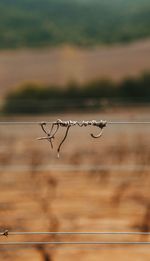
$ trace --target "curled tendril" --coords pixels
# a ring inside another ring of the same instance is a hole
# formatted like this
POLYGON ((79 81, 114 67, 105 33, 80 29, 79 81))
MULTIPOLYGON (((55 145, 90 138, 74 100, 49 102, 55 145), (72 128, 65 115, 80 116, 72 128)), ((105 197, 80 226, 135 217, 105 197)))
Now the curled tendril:
POLYGON ((8 233, 9 235, 8 231, 9 232, 7 229, 2 232, 0 234, 2 236, 8 237, 8 233))
POLYGON ((66 139, 70 128, 71 126, 70 124, 67 128, 65 135, 63 139, 59 145, 58 149, 57 150, 57 156, 59 159, 60 155, 60 150, 62 145, 66 139))
POLYGON ((38 138, 38 140, 48 140, 50 142, 51 146, 52 150, 53 148, 53 141, 57 132, 59 128, 59 125, 52 124, 51 130, 50 131, 46 129, 46 123, 44 122, 43 121, 40 125, 42 129, 47 136, 38 138), (56 128, 53 133, 53 130, 56 125, 56 128))
POLYGON ((91 133, 91 137, 97 139, 95 138, 100 138, 102 136, 104 127, 106 127, 107 122, 105 121, 101 121, 98 123, 95 121, 93 121, 93 126, 96 126, 100 128, 101 130, 99 134, 97 135, 93 135, 95 134, 91 133))
POLYGON ((93 133, 90 134, 92 138, 96 138, 94 139, 99 138, 102 136, 103 130, 102 128, 100 132, 98 135, 94 135, 93 133))
POLYGON ((94 135, 93 133, 90 134, 92 138, 100 138, 102 135, 104 127, 106 127, 107 123, 106 121, 99 121, 99 122, 94 120, 90 121, 81 121, 83 122, 74 121, 68 120, 70 121, 63 121, 59 119, 55 122, 53 122, 50 131, 47 127, 47 123, 43 122, 40 123, 40 125, 43 131, 46 135, 46 136, 38 138, 38 140, 47 140, 50 142, 52 150, 53 148, 53 142, 58 131, 60 127, 64 127, 67 128, 64 136, 58 147, 57 152, 57 156, 59 159, 60 153, 60 151, 62 146, 68 135, 71 126, 76 126, 76 125, 80 127, 94 126, 101 129, 100 133, 98 135, 94 135))

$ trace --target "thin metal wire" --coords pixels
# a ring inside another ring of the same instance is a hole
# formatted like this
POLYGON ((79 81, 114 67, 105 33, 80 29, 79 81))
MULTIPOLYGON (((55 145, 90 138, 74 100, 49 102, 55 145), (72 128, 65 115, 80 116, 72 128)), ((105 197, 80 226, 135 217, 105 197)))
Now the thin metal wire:
POLYGON ((61 148, 67 137, 70 129, 70 127, 76 126, 80 127, 84 127, 91 126, 96 127, 100 129, 99 133, 96 135, 92 133, 90 134, 92 138, 94 138, 96 139, 101 137, 103 132, 103 129, 109 124, 135 124, 133 125, 142 124, 140 125, 150 124, 150 121, 140 122, 142 121, 131 121, 133 122, 125 121, 116 122, 110 121, 104 121, 102 120, 98 121, 94 120, 88 121, 71 121, 73 120, 63 121, 57 118, 57 121, 49 122, 51 121, 43 122, 8 122, 10 121, 4 122, 0 122, 1 125, 10 124, 29 124, 38 124, 41 126, 42 130, 46 136, 43 136, 36 139, 39 140, 47 140, 51 145, 52 150, 53 148, 53 142, 59 129, 59 127, 67 128, 64 136, 57 149, 57 156, 59 159, 61 148), (47 128, 48 123, 49 124, 51 124, 51 129, 47 128), (56 127, 56 128, 54 132, 53 131, 55 125, 56 127))
POLYGON ((118 121, 120 122, 116 121, 117 122, 113 121, 108 121, 107 124, 150 124, 150 121, 132 121, 134 122, 128 121, 118 121))
MULTIPOLYGON (((84 172, 89 171, 87 172, 94 171, 103 171, 128 172, 142 172, 140 171, 146 172, 150 172, 150 165, 120 165, 122 166, 116 165, 87 165, 89 164, 82 165, 62 164, 58 165, 47 165, 37 166, 34 171, 34 169, 31 171, 39 173, 50 171, 70 172, 80 172, 80 171, 84 172)), ((21 173, 26 172, 30 172, 31 168, 30 166, 26 165, 6 165, 4 166, 0 166, 0 171, 7 172, 13 172, 17 173, 17 172, 21 173)))
MULTIPOLYGON (((50 122, 48 121, 43 123, 39 122, 9 122, 11 121, 0 122, 0 125, 28 125, 39 124, 42 126, 48 124, 52 124, 52 128, 50 133, 48 133, 44 131, 48 136, 41 139, 46 139, 50 141, 51 143, 51 140, 55 135, 57 131, 51 136, 51 133, 54 125, 64 127, 68 128, 67 129, 66 133, 63 139, 58 148, 58 153, 59 153, 61 145, 62 145, 67 136, 70 127, 76 125, 80 127, 95 126, 101 128, 101 130, 100 134, 96 135, 90 134, 94 138, 100 137, 102 133, 102 129, 107 125, 105 124, 142 124, 140 125, 150 124, 150 122, 149 121, 145 122, 138 121, 134 122, 126 121, 115 122, 111 121, 107 122, 105 121, 101 121, 97 122, 93 120, 94 121, 80 121, 82 122, 74 121, 66 121, 56 120, 58 121, 50 122)), ((8 230, 4 230, 6 231, 0 233, 0 236, 5 236, 5 237, 13 235, 53 235, 51 234, 60 235, 150 235, 150 232, 9 232, 8 230)), ((24 242, 0 242, 0 245, 13 245, 11 246, 18 245, 150 245, 150 242, 48 242, 50 241, 44 242, 33 242, 28 241, 24 242)))
MULTIPOLYGON (((132 248, 130 248, 130 245, 114 245, 116 246, 110 245, 94 245, 90 247, 90 246, 77 245, 75 246, 59 245, 59 250, 63 251, 70 250, 80 250, 93 251, 112 250, 122 250, 133 251, 133 248, 136 252, 137 251, 139 250, 136 245, 132 245, 132 248)), ((0 251, 1 252, 14 252, 20 250, 24 250, 35 249, 35 247, 34 245, 30 245, 14 246, 15 245, 11 246, 11 244, 8 248, 8 246, 1 246, 0 251)), ((58 246, 56 245, 48 245, 44 247, 47 249, 45 250, 50 250, 52 251, 57 249, 58 251, 58 246)), ((142 246, 142 251, 145 250, 147 250, 147 246, 143 245, 142 246)), ((19 253, 18 254, 19 256, 19 253)))
POLYGON ((71 231, 67 232, 37 232, 38 231, 31 232, 33 231, 25 232, 10 232, 7 230, 3 231, 5 232, 0 232, 0 236, 8 236, 25 235, 150 235, 150 232, 108 232, 110 231, 106 232, 105 231, 103 232, 69 232, 71 231))
MULTIPOLYGON (((0 125, 38 125, 42 123, 38 121, 0 121, 0 125)), ((150 124, 150 121, 107 121, 107 124, 150 124)), ((43 121, 47 124, 58 124, 57 121, 43 121)), ((82 121, 77 122, 80 124, 82 124, 82 121)))
POLYGON ((101 242, 97 242, 99 241, 95 242, 62 242, 54 241, 56 242, 46 241, 48 242, 44 241, 40 242, 41 241, 24 241, 22 242, 0 242, 0 246, 11 245, 13 246, 18 245, 150 245, 150 242, 118 242, 120 241, 112 242, 106 242, 108 241, 104 242, 105 241, 101 242))

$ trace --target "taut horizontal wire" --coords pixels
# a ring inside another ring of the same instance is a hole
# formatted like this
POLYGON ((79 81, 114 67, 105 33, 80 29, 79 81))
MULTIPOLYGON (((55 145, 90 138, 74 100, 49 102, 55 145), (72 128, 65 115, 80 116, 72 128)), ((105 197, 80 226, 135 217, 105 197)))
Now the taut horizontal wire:
POLYGON ((6 231, 0 233, 0 236, 7 236, 11 235, 9 236, 24 235, 150 235, 150 232, 108 232, 110 231, 106 232, 60 232, 62 231, 58 232, 36 232, 38 231, 32 232, 9 232, 8 230, 4 230, 6 231))
MULTIPOLYGON (((127 249, 127 251, 133 251, 133 247, 135 252, 135 249, 136 245, 132 245, 132 248, 128 248, 131 246, 129 245, 115 245, 115 247, 112 245, 104 245, 98 246, 100 245, 92 246, 88 246, 78 245, 74 246, 60 245, 59 244, 59 250, 63 251, 64 250, 80 250, 93 251, 112 250, 123 250, 127 249)), ((8 246, 4 246, 0 248, 0 252, 15 252, 17 250, 24 250, 35 249, 35 247, 36 246, 32 245, 12 246, 10 244, 9 248, 8 246)), ((57 245, 47 245, 46 248, 48 250, 55 251, 58 247, 57 245)), ((142 245, 142 250, 147 250, 147 246, 142 245)), ((20 255, 19 251, 18 254, 19 255, 20 255)), ((137 251, 137 248, 136 249, 137 251)))
POLYGON ((99 133, 96 135, 92 133, 90 133, 90 136, 95 139, 99 138, 102 136, 103 130, 108 124, 130 124, 134 125, 141 124, 142 126, 148 124, 150 125, 150 121, 143 121, 145 122, 137 121, 122 121, 118 122, 112 121, 104 121, 102 120, 98 121, 94 120, 88 121, 73 121, 71 120, 67 121, 63 121, 59 119, 57 121, 51 122, 26 122, 8 122, 10 121, 4 122, 0 122, 1 125, 12 125, 16 124, 20 125, 31 124, 38 124, 41 126, 42 130, 46 136, 43 136, 36 139, 39 140, 46 140, 49 142, 50 142, 51 147, 53 150, 53 142, 60 127, 65 127, 66 129, 65 134, 57 149, 57 158, 59 158, 60 154, 61 148, 67 137, 70 129, 70 127, 75 126, 82 127, 86 127, 91 126, 96 127, 100 129, 99 133), (47 128, 46 124, 51 124, 51 128, 49 129, 47 128))
POLYGON ((35 241, 36 242, 28 241, 25 241, 21 242, 0 242, 0 246, 11 245, 11 246, 20 245, 150 245, 150 242, 120 242, 122 241, 118 242, 59 242, 55 241, 57 242, 53 242, 47 241, 49 242, 41 241, 43 242, 35 241))
MULTIPOLYGON (((37 125, 41 124, 42 120, 41 122, 37 121, 38 122, 34 121, 0 121, 0 125, 37 125)), ((141 125, 144 124, 149 125, 150 123, 150 121, 107 121, 107 125, 110 124, 110 125, 117 124, 115 125, 120 124, 137 124, 141 125)), ((56 121, 44 121, 45 124, 58 124, 58 122, 56 121)), ((82 124, 82 120, 80 123, 80 121, 77 123, 82 124)))
MULTIPOLYGON (((150 165, 120 165, 122 166, 116 165, 90 165, 84 164, 86 165, 80 165, 64 164, 60 165, 44 165, 37 167, 34 169, 32 169, 32 171, 38 173, 50 171, 70 172, 91 171, 114 171, 119 172, 117 171, 128 172, 142 172, 140 171, 146 172, 150 172, 150 165)), ((31 168, 31 167, 27 165, 8 165, 4 166, 0 166, 0 171, 7 172, 7 173, 10 172, 10 173, 15 172, 15 173, 20 172, 18 173, 29 172, 30 174, 31 168)))

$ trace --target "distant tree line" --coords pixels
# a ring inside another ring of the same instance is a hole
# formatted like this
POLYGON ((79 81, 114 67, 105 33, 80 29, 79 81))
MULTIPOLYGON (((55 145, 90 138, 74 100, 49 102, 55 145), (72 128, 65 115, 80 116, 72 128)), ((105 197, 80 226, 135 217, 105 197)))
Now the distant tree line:
POLYGON ((109 44, 119 42, 129 42, 133 40, 149 37, 150 35, 150 0, 85 0, 33 0, 2 0, 0 3, 0 48, 4 48, 37 47, 62 44, 66 43, 75 45, 88 46, 106 43, 109 44))
POLYGON ((49 113, 67 111, 80 111, 97 110, 105 108, 103 107, 113 106, 118 104, 123 105, 141 103, 146 103, 150 102, 150 73, 146 73, 141 76, 137 78, 130 78, 126 79, 119 83, 113 82, 109 80, 99 80, 95 81, 82 85, 82 86, 74 82, 70 83, 66 87, 54 86, 44 86, 36 84, 26 84, 17 89, 6 96, 5 102, 1 111, 6 114, 26 114, 49 113))

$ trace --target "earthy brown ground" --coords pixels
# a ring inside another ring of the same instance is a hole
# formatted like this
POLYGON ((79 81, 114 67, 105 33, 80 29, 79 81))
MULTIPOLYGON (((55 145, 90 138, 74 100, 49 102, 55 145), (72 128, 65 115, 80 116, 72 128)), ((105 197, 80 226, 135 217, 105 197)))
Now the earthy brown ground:
POLYGON ((144 41, 120 46, 120 45, 105 47, 99 47, 91 49, 81 49, 70 47, 65 47, 50 49, 25 50, 3 51, 0 52, 0 95, 3 95, 13 88, 25 82, 36 82, 50 84, 56 84, 63 85, 73 80, 82 83, 95 79, 104 78, 106 77, 115 80, 120 80, 123 78, 130 76, 137 76, 142 73, 150 70, 150 40, 144 41))
MULTIPOLYGON (((62 149, 60 161, 56 159, 56 148, 59 140, 55 140, 55 148, 52 152, 48 143, 34 140, 42 134, 40 126, 0 126, 0 170, 1 174, 0 185, 0 224, 1 230, 6 229, 10 231, 145 231, 149 231, 150 225, 150 200, 149 183, 150 143, 150 126, 126 126, 108 126, 104 132, 103 138, 99 140, 94 140, 88 135, 93 131, 97 132, 97 129, 72 128, 68 138, 62 149), (92 169, 80 171, 75 170, 63 171, 68 164, 77 168, 87 165, 92 169), (105 167, 102 169, 93 169, 94 166, 105 167), (122 169, 132 165, 133 169, 122 169), (47 165, 49 170, 43 170, 47 165)), ((1 260, 11 260, 16 261, 20 260, 51 261, 60 260, 64 261, 77 260, 95 261, 102 260, 131 260, 148 261, 150 257, 149 246, 93 246, 71 246, 59 247, 55 248, 45 247, 20 248, 0 246, 1 254, 1 260)), ((0 242, 9 241, 150 241, 150 237, 146 236, 83 236, 8 236, 8 238, 1 238, 0 242)), ((150 108, 145 109, 125 111, 100 113, 99 114, 59 115, 61 119, 80 119, 135 120, 149 120, 150 108)), ((36 117, 34 120, 50 120, 57 119, 58 115, 36 117)), ((33 120, 33 118, 19 118, 15 120, 33 120)), ((61 132, 59 138, 63 133, 61 132)))

